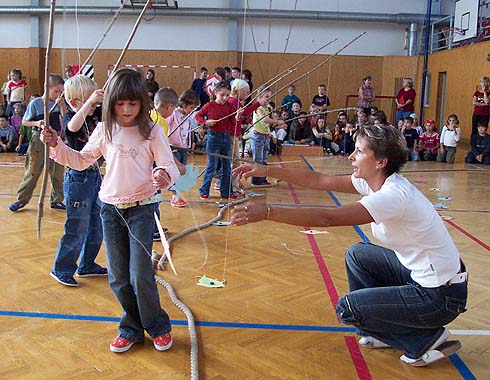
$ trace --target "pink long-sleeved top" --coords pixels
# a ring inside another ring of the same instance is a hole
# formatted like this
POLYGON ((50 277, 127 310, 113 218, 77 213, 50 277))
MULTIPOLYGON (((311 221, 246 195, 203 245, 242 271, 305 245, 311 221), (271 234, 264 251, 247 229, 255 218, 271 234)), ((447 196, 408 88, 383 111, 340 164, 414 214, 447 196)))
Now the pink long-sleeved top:
POLYGON ((100 199, 105 203, 114 204, 139 201, 155 194, 157 190, 152 181, 152 174, 157 168, 165 170, 171 178, 169 185, 173 184, 180 175, 174 162, 172 153, 162 128, 156 127, 152 128, 149 140, 145 140, 140 134, 137 127, 121 127, 115 123, 113 128, 112 143, 105 138, 103 123, 99 123, 83 149, 79 152, 68 147, 59 138, 56 148, 50 148, 50 157, 60 164, 66 165, 75 170, 84 170, 103 155, 106 161, 106 171, 99 194, 100 199), (157 166, 153 170, 153 161, 157 166))

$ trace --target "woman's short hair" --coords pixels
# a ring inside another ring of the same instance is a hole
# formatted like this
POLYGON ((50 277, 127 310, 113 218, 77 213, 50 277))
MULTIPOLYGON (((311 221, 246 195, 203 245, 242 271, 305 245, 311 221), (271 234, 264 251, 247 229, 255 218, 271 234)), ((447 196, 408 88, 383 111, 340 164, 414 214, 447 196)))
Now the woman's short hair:
POLYGON ((403 80, 404 81, 405 81, 412 87, 413 87, 414 81, 412 78, 408 77, 404 77, 403 80))
POLYGON ((399 172, 402 167, 407 161, 409 152, 407 147, 405 138, 398 129, 390 126, 378 125, 368 125, 360 128, 355 135, 355 139, 362 138, 366 140, 370 149, 373 150, 375 158, 380 160, 386 158, 388 162, 384 169, 386 175, 390 175, 399 172))

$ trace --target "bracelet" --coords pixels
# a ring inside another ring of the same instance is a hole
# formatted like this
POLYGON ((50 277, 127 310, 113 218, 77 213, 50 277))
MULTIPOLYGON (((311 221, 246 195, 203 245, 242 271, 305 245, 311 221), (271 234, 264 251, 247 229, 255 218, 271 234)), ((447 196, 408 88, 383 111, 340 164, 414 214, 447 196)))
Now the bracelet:
POLYGON ((267 206, 267 211, 265 220, 269 220, 270 215, 271 211, 271 206, 267 206))

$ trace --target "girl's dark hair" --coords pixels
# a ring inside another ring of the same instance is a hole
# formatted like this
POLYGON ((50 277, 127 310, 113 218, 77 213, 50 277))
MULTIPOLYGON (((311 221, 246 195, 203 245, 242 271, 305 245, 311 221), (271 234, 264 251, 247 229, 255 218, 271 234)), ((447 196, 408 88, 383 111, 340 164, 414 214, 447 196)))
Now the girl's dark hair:
POLYGON ((150 106, 145 81, 141 73, 132 69, 125 68, 116 71, 110 79, 105 93, 102 107, 103 111, 102 119, 104 123, 105 135, 108 141, 112 141, 112 134, 114 126, 117 122, 117 117, 115 113, 115 108, 116 102, 128 100, 131 101, 139 101, 140 105, 140 111, 135 120, 135 125, 138 125, 140 135, 145 139, 150 139, 151 125, 149 115, 150 106))
POLYGON ((242 71, 242 75, 248 80, 252 80, 252 74, 250 70, 246 69, 242 71))
POLYGON ((362 138, 366 140, 370 149, 373 150, 375 158, 380 160, 386 158, 388 162, 384 169, 385 174, 389 176, 400 171, 401 167, 407 162, 408 154, 408 150, 405 138, 398 129, 390 126, 378 125, 370 125, 366 126, 362 126, 355 134, 355 139, 362 138))
POLYGON ((10 72, 10 74, 15 74, 19 76, 19 78, 23 79, 22 78, 22 71, 19 69, 12 69, 10 72))
POLYGON ((180 95, 178 102, 180 107, 184 107, 190 105, 194 105, 196 106, 200 103, 196 92, 190 89, 185 91, 180 95))
POLYGON ((456 119, 456 125, 460 124, 459 123, 459 120, 457 115, 453 113, 454 114, 451 114, 449 115, 447 121, 448 119, 448 123, 449 123, 449 119, 454 118, 456 119))

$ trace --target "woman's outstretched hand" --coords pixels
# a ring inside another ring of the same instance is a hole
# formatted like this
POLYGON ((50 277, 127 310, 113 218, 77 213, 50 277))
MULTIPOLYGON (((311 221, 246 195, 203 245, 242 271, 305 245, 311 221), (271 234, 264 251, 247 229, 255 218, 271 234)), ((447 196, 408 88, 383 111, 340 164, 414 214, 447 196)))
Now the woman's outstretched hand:
POLYGON ((232 174, 235 175, 240 175, 245 179, 246 179, 252 176, 259 177, 267 177, 267 166, 258 164, 245 163, 232 170, 232 174))
POLYGON ((231 210, 231 218, 230 220, 232 224, 237 226, 261 221, 266 219, 267 215, 267 206, 264 204, 259 204, 251 202, 247 202, 236 206, 231 210))

